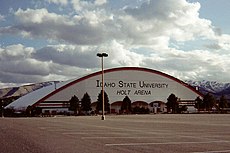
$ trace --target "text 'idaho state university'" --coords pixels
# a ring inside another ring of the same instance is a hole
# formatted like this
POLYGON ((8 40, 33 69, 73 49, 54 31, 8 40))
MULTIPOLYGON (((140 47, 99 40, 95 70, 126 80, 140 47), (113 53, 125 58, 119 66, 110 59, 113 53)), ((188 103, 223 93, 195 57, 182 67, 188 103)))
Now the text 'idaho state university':
MULTIPOLYGON (((121 80, 116 83, 117 82, 106 82, 104 83, 104 87, 111 88, 116 88, 114 87, 123 88, 168 88, 169 85, 166 83, 149 82, 145 81, 129 82, 126 82, 121 80)), ((96 87, 102 87, 102 82, 100 80, 96 80, 96 87)))

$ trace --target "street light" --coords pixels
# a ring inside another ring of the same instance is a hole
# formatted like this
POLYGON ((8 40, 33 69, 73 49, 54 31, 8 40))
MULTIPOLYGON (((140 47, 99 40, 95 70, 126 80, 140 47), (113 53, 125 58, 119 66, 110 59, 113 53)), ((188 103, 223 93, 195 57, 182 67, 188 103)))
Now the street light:
POLYGON ((1 100, 1 108, 2 106, 1 111, 2 115, 1 113, 2 118, 4 118, 4 109, 3 100, 1 100))
POLYGON ((102 72, 102 120, 105 120, 104 109, 104 104, 105 106, 104 101, 104 77, 103 62, 103 57, 108 57, 108 54, 106 53, 97 53, 97 56, 101 58, 101 62, 102 72))

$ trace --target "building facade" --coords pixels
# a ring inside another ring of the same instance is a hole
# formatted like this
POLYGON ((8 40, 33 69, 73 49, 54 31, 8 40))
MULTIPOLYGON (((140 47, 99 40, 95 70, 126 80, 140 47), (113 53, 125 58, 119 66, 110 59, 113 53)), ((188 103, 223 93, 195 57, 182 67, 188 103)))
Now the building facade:
MULTIPOLYGON (((180 80, 174 77, 158 71, 150 69, 137 67, 122 67, 120 68, 116 68, 108 69, 104 71, 104 89, 108 96, 111 108, 111 112, 118 113, 122 101, 127 95, 132 102, 132 107, 138 106, 141 107, 149 107, 153 111, 154 111, 153 107, 158 107, 163 112, 162 104, 167 102, 169 95, 173 93, 182 101, 193 101, 199 96, 203 95, 192 87, 180 80)), ((92 108, 95 109, 96 104, 98 97, 98 95, 101 91, 102 86, 101 75, 101 71, 80 78, 64 82, 61 82, 54 85, 48 86, 28 94, 20 98, 6 107, 12 107, 16 109, 24 109, 29 106, 38 107, 44 110, 55 111, 68 111, 68 102, 72 96, 76 95, 80 100, 86 92, 87 92, 91 99, 92 104, 92 108)))

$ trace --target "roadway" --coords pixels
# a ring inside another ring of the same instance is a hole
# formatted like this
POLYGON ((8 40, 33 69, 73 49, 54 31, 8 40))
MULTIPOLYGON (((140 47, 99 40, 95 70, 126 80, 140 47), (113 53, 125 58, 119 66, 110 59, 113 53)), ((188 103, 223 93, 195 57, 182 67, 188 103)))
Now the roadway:
POLYGON ((57 117, 31 118, 0 118, 0 153, 93 153, 150 153, 207 153, 219 153, 230 152, 230 114, 179 114, 175 115, 171 114, 158 114, 156 115, 128 115, 106 116, 106 120, 102 121, 100 116, 57 117))

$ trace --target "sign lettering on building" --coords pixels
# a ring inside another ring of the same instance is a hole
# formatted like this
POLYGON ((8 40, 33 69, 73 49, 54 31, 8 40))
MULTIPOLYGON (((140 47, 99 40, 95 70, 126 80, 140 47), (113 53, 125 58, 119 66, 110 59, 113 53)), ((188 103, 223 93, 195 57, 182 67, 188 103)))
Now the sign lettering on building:
MULTIPOLYGON (((140 81, 135 81, 129 82, 121 80, 117 81, 119 82, 104 82, 104 87, 107 88, 116 88, 116 95, 131 95, 129 94, 138 95, 151 95, 152 93, 151 89, 165 89, 169 87, 169 84, 167 83, 156 82, 140 81)), ((100 80, 96 80, 96 86, 97 88, 101 88, 102 86, 102 82, 100 80)))

